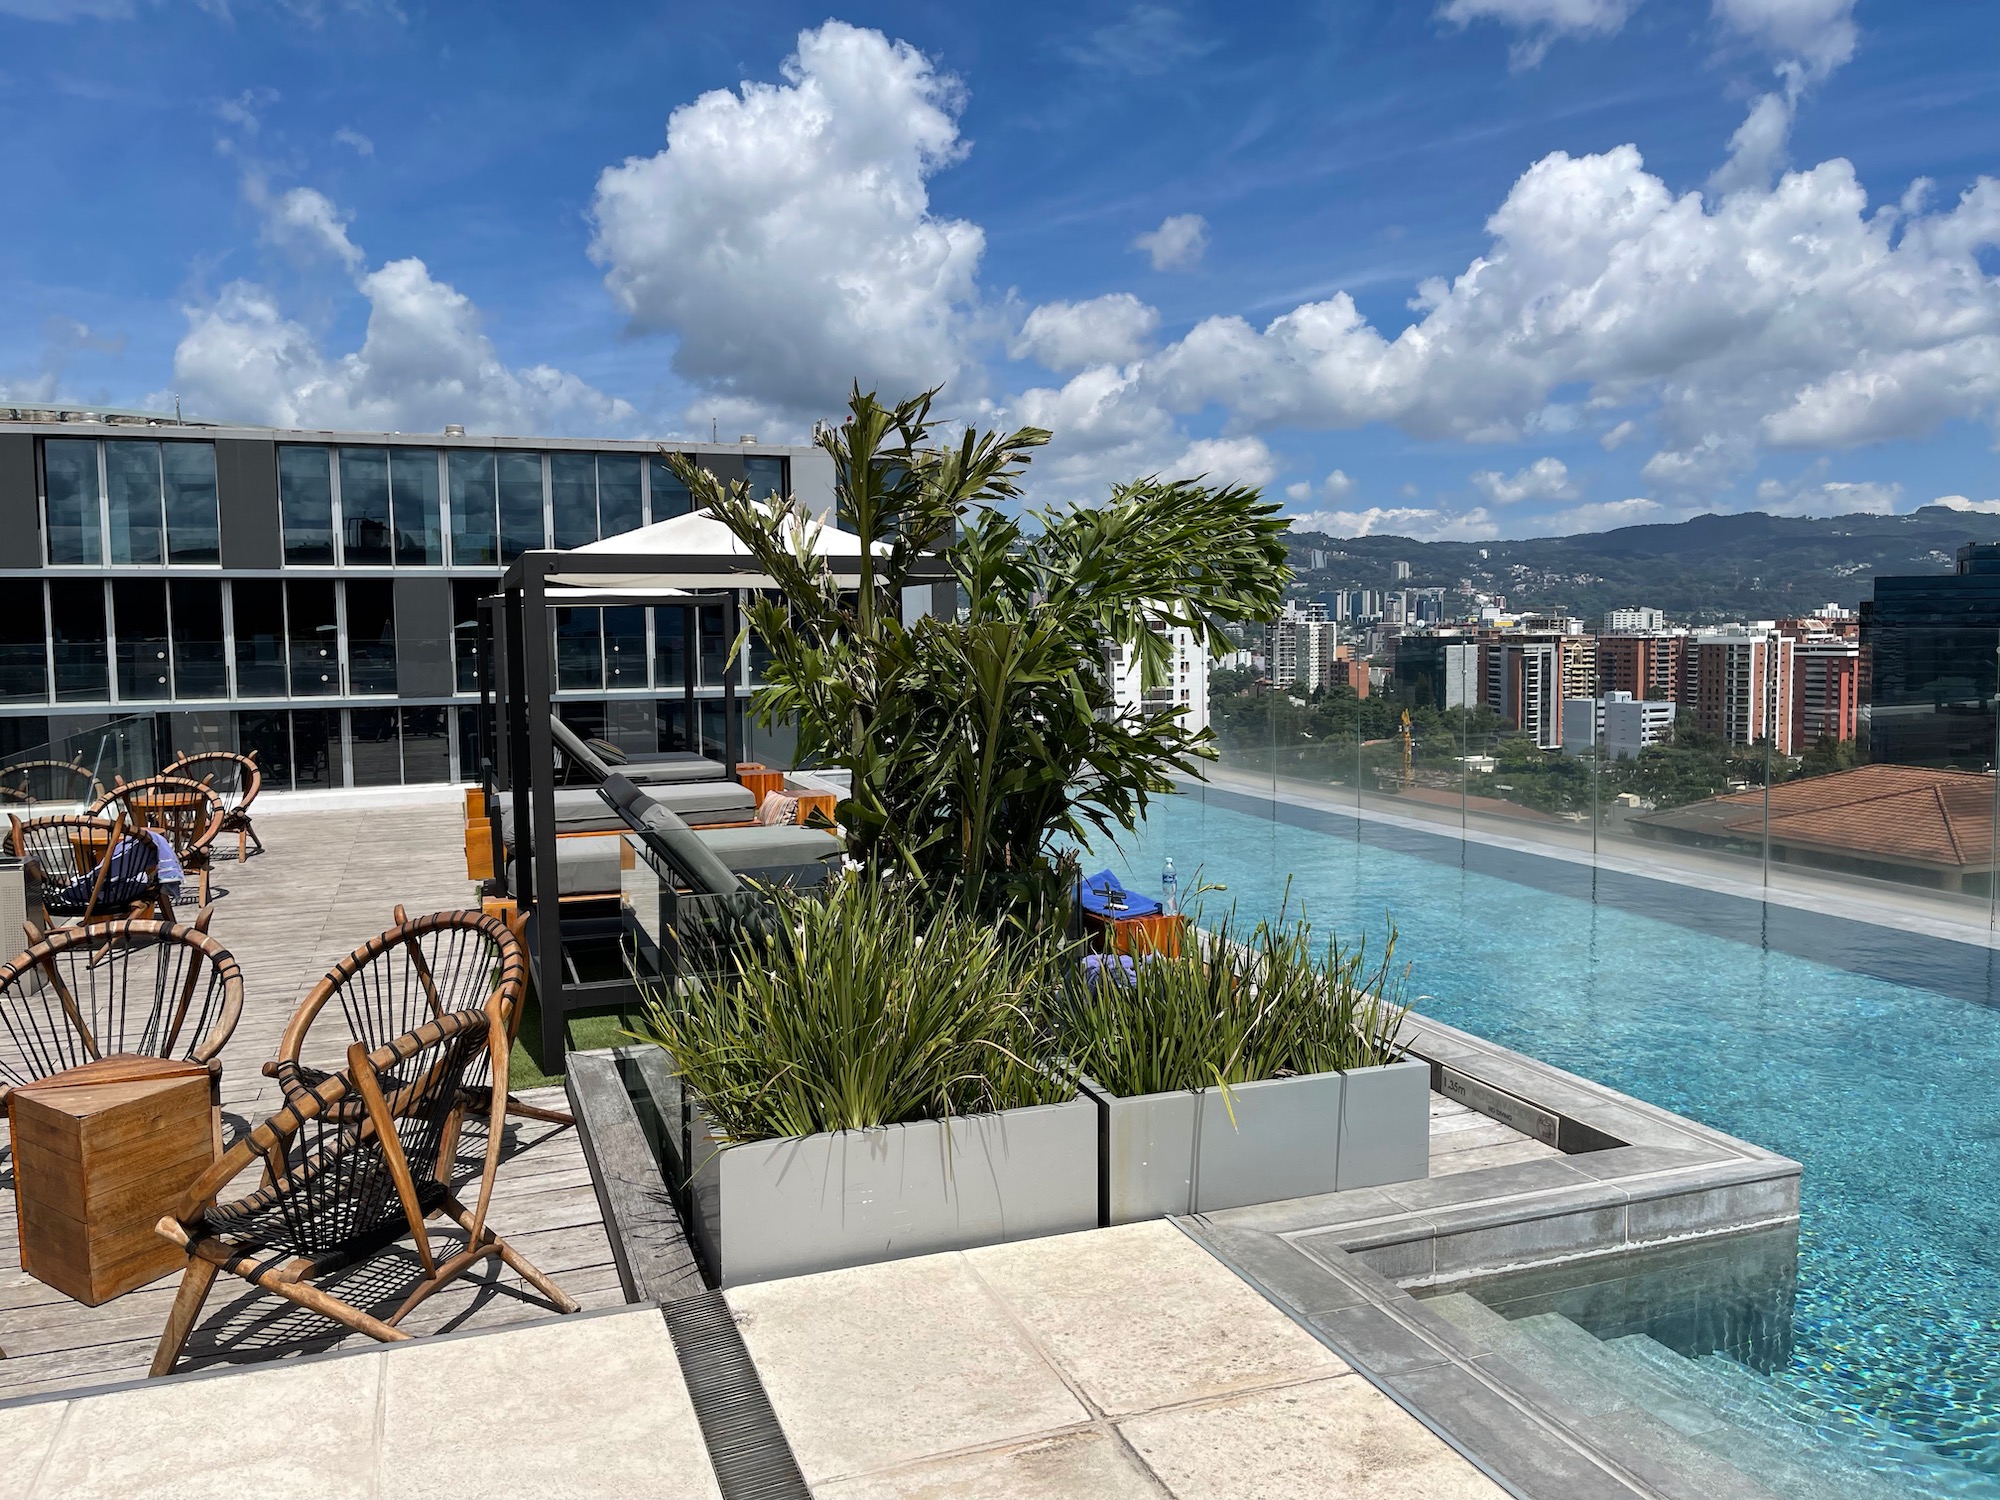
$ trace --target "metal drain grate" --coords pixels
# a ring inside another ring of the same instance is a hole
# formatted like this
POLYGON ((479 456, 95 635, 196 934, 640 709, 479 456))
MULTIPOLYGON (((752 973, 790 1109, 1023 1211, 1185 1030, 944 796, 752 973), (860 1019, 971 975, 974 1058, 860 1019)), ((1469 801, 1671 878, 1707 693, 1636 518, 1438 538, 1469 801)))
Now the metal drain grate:
POLYGON ((664 1304, 661 1309, 676 1350, 723 1500, 810 1500, 810 1493, 722 1293, 708 1291, 664 1304))

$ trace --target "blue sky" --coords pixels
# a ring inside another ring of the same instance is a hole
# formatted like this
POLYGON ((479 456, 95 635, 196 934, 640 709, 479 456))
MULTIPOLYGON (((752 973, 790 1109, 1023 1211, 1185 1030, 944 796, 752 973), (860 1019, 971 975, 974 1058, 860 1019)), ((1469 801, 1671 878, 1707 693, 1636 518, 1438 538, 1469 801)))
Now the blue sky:
POLYGON ((323 0, 0 0, 0 127, 9 143, 10 232, 0 239, 0 398, 183 407, 206 418, 407 430, 795 436, 835 409, 851 376, 893 391, 947 379, 947 405, 970 420, 1051 426, 1036 495, 1083 502, 1136 473, 1201 471, 1265 484, 1308 523, 1339 532, 1515 537, 1746 508, 1824 514, 1951 503, 1994 510, 2000 369, 2000 8, 1985 0, 1389 0, 1304 7, 1081 3, 1052 6, 431 6, 323 0))

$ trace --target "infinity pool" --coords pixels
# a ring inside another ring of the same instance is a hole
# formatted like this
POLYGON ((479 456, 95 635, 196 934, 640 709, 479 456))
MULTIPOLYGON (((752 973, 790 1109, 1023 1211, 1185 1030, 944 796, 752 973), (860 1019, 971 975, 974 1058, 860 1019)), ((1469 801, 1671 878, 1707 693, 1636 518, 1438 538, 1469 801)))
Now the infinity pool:
POLYGON ((1212 792, 1157 803, 1141 831, 1098 853, 1135 891, 1157 892, 1164 857, 1175 858, 1184 891, 1196 875, 1229 888, 1202 898, 1204 916, 1274 914, 1286 896, 1320 928, 1378 947, 1391 920, 1419 1011, 1800 1160, 1805 1165, 1793 1359, 1771 1377, 1808 1417, 1834 1423, 1872 1417, 1921 1444, 1921 1461, 1893 1460, 1912 1494, 2000 1496, 2000 1017, 1984 952, 1736 902, 1659 883, 1624 880, 1608 895, 1605 878, 1545 861, 1516 861, 1556 870, 1529 883, 1457 867, 1456 843, 1356 826, 1352 819, 1310 815, 1305 826, 1243 811, 1244 799, 1212 792))

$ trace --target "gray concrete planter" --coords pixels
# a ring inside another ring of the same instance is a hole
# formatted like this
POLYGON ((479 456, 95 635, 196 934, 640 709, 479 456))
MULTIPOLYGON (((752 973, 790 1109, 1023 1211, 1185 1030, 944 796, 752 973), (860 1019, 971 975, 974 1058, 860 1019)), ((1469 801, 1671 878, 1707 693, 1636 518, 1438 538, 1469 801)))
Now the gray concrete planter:
POLYGON ((1118 1224, 1165 1215, 1212 1211, 1425 1177, 1428 1171, 1429 1065, 1416 1059, 1368 1069, 1267 1080, 1230 1086, 1228 1101, 1215 1089, 1124 1098, 1085 1080, 1083 1088, 1098 1110, 1099 1223, 1118 1224))
POLYGON ((1092 1228, 1098 1223, 1098 1125, 1096 1105, 1082 1096, 1066 1103, 811 1137, 723 1145, 697 1101, 690 1100, 687 1116, 689 1230, 709 1269, 724 1287, 925 1254, 1092 1228))

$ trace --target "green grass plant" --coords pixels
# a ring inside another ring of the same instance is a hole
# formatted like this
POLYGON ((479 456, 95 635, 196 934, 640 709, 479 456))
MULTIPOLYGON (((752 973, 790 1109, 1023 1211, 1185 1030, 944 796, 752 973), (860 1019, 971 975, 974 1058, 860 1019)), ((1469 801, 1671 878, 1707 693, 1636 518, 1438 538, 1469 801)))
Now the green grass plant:
POLYGON ((668 1050, 676 1070, 729 1139, 739 1142, 872 1127, 1058 1102, 1075 1096, 1074 1084, 1047 1066, 1040 1000, 1075 959, 1060 941, 968 915, 955 900, 930 897, 912 882, 849 874, 818 895, 772 892, 779 920, 738 934, 717 977, 654 989, 634 1034, 668 1050))
POLYGON ((1403 977, 1394 967, 1396 935, 1392 925, 1379 960, 1371 965, 1365 940, 1347 949, 1332 935, 1319 942, 1305 921, 1288 921, 1284 914, 1246 930, 1231 917, 1177 953, 1141 956, 1129 978, 1110 967, 1095 981, 1068 976, 1053 1007, 1054 1044, 1071 1066, 1120 1097, 1197 1089, 1385 1064, 1401 1055, 1394 1038, 1409 1005, 1402 999, 1403 977))

